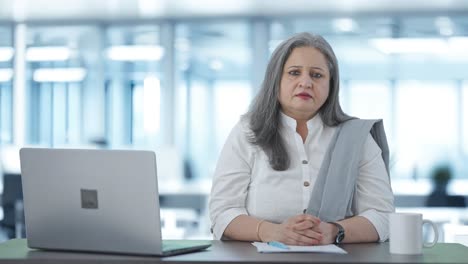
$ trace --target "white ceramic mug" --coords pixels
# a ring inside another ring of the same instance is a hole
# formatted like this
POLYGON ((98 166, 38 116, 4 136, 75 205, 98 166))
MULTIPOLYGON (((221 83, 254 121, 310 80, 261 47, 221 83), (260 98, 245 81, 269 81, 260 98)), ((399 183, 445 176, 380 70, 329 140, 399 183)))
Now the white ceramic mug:
POLYGON ((393 254, 422 254, 422 247, 432 247, 438 242, 438 230, 436 225, 431 221, 422 218, 422 214, 414 213, 391 213, 389 216, 390 251, 393 254), (422 229, 424 224, 429 224, 432 226, 434 233, 434 241, 426 243, 423 241, 422 229))

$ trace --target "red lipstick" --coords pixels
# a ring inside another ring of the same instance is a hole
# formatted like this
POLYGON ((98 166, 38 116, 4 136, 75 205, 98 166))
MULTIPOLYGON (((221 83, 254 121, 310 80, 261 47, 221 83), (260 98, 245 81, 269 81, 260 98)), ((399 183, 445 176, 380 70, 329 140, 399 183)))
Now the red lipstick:
POLYGON ((296 96, 302 99, 307 100, 312 98, 313 97, 309 94, 305 92, 303 92, 296 95, 296 96))

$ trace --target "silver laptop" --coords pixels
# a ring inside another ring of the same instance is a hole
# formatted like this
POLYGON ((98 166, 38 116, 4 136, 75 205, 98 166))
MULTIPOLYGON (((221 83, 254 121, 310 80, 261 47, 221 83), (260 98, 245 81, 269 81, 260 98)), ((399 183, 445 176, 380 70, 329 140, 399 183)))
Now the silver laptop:
POLYGON ((20 156, 25 215, 27 243, 30 248, 61 250, 105 252, 117 253, 165 256, 205 249, 211 245, 211 241, 179 240, 162 240, 156 161, 155 153, 150 151, 119 150, 56 149, 24 148, 20 150, 20 156))

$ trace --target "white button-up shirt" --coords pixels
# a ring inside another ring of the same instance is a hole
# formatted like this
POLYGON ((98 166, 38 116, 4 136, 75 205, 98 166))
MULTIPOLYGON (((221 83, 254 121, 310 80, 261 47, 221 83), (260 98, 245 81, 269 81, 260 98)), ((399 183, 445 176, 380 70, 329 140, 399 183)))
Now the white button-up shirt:
MULTIPOLYGON (((303 213, 307 206, 324 157, 335 131, 336 127, 325 126, 318 114, 307 122, 308 134, 305 143, 296 131, 297 124, 295 120, 281 113, 280 133, 285 143, 290 160, 290 167, 284 171, 276 171, 271 168, 267 155, 261 148, 250 143, 249 138, 252 133, 246 120, 241 120, 232 130, 221 152, 214 176, 209 206, 213 234, 215 239, 221 239, 225 229, 232 220, 240 215, 246 215, 276 223, 280 223, 293 216, 303 213)), ((365 143, 363 154, 359 166, 359 172, 352 207, 353 213, 364 217, 372 223, 378 232, 380 241, 385 241, 388 237, 388 213, 394 211, 393 196, 388 175, 381 154, 381 150, 370 134, 365 143)))

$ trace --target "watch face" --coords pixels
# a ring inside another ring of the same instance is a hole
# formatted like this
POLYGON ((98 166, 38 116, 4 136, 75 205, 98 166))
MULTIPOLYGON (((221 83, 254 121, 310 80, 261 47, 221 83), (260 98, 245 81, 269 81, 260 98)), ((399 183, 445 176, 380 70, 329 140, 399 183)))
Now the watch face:
POLYGON ((335 238, 335 242, 333 243, 337 244, 341 243, 343 240, 345 236, 345 231, 343 227, 339 224, 335 222, 329 222, 329 223, 334 225, 338 228, 338 232, 335 238))
POLYGON ((336 237, 336 241, 334 242, 338 243, 342 243, 341 242, 344 238, 344 231, 339 231, 336 237))

